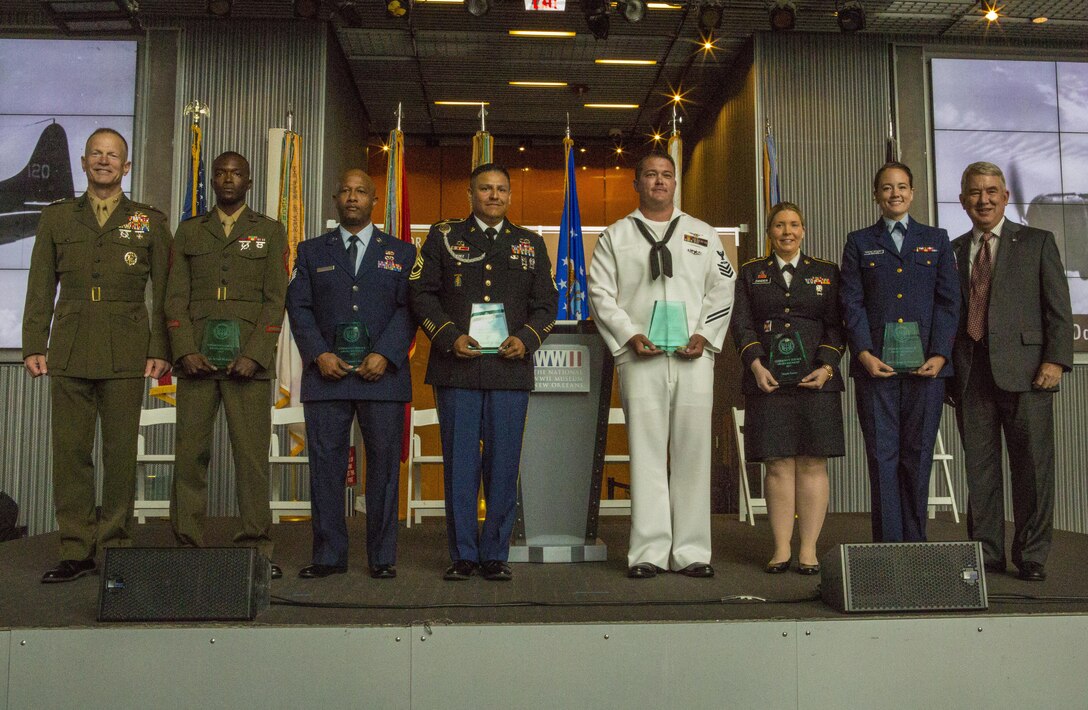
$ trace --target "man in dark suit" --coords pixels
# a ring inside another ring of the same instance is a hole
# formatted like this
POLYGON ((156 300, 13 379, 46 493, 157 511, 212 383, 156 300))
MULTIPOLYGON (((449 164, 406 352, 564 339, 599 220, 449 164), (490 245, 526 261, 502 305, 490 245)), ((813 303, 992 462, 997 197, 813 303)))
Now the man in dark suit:
POLYGON ((525 417, 533 381, 532 356, 553 326, 557 308, 557 292, 545 243, 540 236, 506 220, 510 196, 509 173, 497 164, 483 164, 472 171, 468 193, 473 212, 467 219, 439 222, 431 228, 410 276, 412 307, 431 341, 426 381, 435 387, 443 454, 447 531, 451 564, 444 574, 447 581, 466 580, 478 571, 488 580, 508 580, 513 576, 507 561, 516 508, 517 482, 525 417), (474 305, 503 304, 508 335, 494 354, 482 354, 479 341, 470 333, 470 315, 474 305), (481 470, 487 514, 481 532, 477 524, 477 495, 480 487, 481 470))
MULTIPOLYGON (((226 417, 234 462, 241 530, 233 537, 236 543, 252 546, 271 559, 273 550, 268 492, 270 469, 268 458, 271 386, 275 349, 282 323, 287 277, 285 266, 287 243, 283 225, 246 207, 246 196, 252 184, 248 160, 237 152, 225 152, 214 160, 212 182, 217 207, 206 214, 186 220, 178 226, 167 290, 165 310, 173 354, 181 374, 177 387, 176 465, 170 505, 171 521, 176 539, 183 545, 203 546, 207 505, 207 478, 215 416, 222 402, 226 417), (217 333, 235 342, 227 344, 218 341, 217 333)), ((278 565, 271 565, 272 578, 282 576, 278 565)))
POLYGON ((1071 369, 1073 358, 1073 328, 1068 284, 1053 233, 1010 222, 1004 215, 1009 196, 1002 170, 992 163, 979 162, 969 165, 962 175, 960 200, 974 227, 952 243, 959 265, 963 307, 953 353, 955 373, 948 392, 955 405, 964 450, 969 493, 968 530, 972 539, 982 542, 986 570, 993 572, 1006 570, 1001 439, 1004 432, 1010 463, 1015 534, 1012 544, 1012 563, 1018 567, 1020 580, 1041 581, 1046 579, 1045 562, 1051 545, 1055 472, 1053 398, 1064 372, 1071 369))
POLYGON ((50 377, 53 488, 60 539, 60 563, 42 576, 42 583, 66 582, 96 572, 95 555, 98 548, 130 545, 140 411, 146 389, 145 377, 158 378, 169 370, 169 346, 162 317, 171 239, 165 215, 151 206, 132 201, 123 194, 121 184, 130 169, 127 141, 114 129, 100 127, 89 136, 81 162, 89 184, 83 196, 58 201, 43 209, 31 257, 22 334, 24 364, 31 377, 50 377), (103 471, 101 510, 96 513, 95 475, 92 454, 97 420, 101 422, 103 471), (150 282, 150 317, 144 290, 150 282))
POLYGON ((874 225, 848 234, 841 270, 841 305, 851 351, 850 376, 854 378, 858 414, 865 442, 871 489, 873 540, 879 542, 924 541, 932 455, 943 406, 944 380, 952 375, 951 358, 960 306, 955 262, 945 230, 924 225, 907 216, 914 194, 911 171, 903 163, 886 163, 874 177, 874 197, 883 215, 874 225), (900 338, 914 322, 920 338, 920 368, 899 373, 882 358, 890 359, 891 344, 884 341, 886 331, 900 338))
POLYGON ((336 230, 299 244, 295 268, 288 289, 287 305, 291 329, 305 365, 301 390, 310 458, 313 543, 312 564, 299 571, 300 578, 320 578, 346 571, 348 563, 348 534, 343 512, 344 489, 352 422, 358 420, 366 452, 367 551, 370 575, 378 579, 394 579, 399 499, 399 468, 404 422, 404 403, 411 400, 412 390, 408 357, 415 326, 409 311, 407 278, 416 254, 414 246, 377 230, 369 220, 376 198, 374 182, 363 170, 353 169, 342 174, 334 200, 341 223, 336 230))

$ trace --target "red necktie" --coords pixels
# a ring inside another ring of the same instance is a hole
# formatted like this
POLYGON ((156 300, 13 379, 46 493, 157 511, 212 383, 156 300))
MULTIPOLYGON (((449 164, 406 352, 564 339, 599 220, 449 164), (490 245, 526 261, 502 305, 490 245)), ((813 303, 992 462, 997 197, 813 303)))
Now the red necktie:
POLYGON ((970 291, 967 333, 974 341, 981 341, 985 335, 992 270, 992 261, 989 241, 994 236, 992 232, 986 232, 981 237, 980 245, 972 268, 970 280, 970 291))

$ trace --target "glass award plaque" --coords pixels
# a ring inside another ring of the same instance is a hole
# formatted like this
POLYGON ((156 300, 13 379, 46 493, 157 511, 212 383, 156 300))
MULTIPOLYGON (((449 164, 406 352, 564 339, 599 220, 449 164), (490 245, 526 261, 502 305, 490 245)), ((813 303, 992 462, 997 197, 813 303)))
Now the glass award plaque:
POLYGON ((479 352, 487 354, 493 354, 498 352, 499 347, 509 336, 504 306, 500 303, 474 303, 471 308, 469 330, 469 335, 479 343, 479 352))
POLYGON ((686 304, 681 301, 660 301, 655 301, 652 311, 649 329, 648 338, 658 349, 668 352, 672 352, 687 345, 690 339, 686 311, 686 304))
POLYGON ((798 332, 775 334, 769 356, 769 370, 776 381, 781 385, 793 385, 801 381, 807 373, 806 369, 807 359, 802 337, 798 332))
POLYGON ((205 325, 201 353, 216 367, 222 369, 228 365, 238 356, 240 349, 240 329, 237 321, 228 319, 207 319, 205 325))
POLYGON ((336 328, 334 350, 335 354, 342 360, 353 367, 358 367, 370 352, 371 346, 369 334, 365 325, 356 321, 337 324, 336 328))
POLYGON ((883 348, 881 360, 898 372, 910 372, 922 366, 925 361, 924 351, 921 343, 918 322, 893 322, 885 324, 883 348))

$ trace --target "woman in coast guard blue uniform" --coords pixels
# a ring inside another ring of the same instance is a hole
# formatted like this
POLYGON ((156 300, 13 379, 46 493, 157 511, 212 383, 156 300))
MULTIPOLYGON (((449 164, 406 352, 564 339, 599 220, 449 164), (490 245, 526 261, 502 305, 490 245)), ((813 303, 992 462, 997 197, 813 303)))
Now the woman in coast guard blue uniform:
POLYGON ((874 197, 883 215, 874 225, 848 234, 841 266, 841 304, 851 355, 850 375, 854 378, 858 413, 865 441, 871 489, 873 541, 924 541, 929 482, 934 444, 942 412, 945 379, 952 375, 951 352, 959 317, 960 297, 955 261, 946 231, 921 224, 907 215, 914 195, 911 171, 905 164, 890 161, 874 177, 874 197), (917 323, 925 362, 910 372, 897 372, 884 361, 887 352, 884 336, 886 325, 917 323))

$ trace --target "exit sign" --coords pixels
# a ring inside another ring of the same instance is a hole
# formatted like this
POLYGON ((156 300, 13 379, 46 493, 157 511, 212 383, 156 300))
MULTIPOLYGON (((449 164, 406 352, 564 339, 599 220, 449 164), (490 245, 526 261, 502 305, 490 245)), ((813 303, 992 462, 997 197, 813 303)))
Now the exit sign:
POLYGON ((525 0, 525 9, 539 11, 565 11, 566 0, 525 0))

